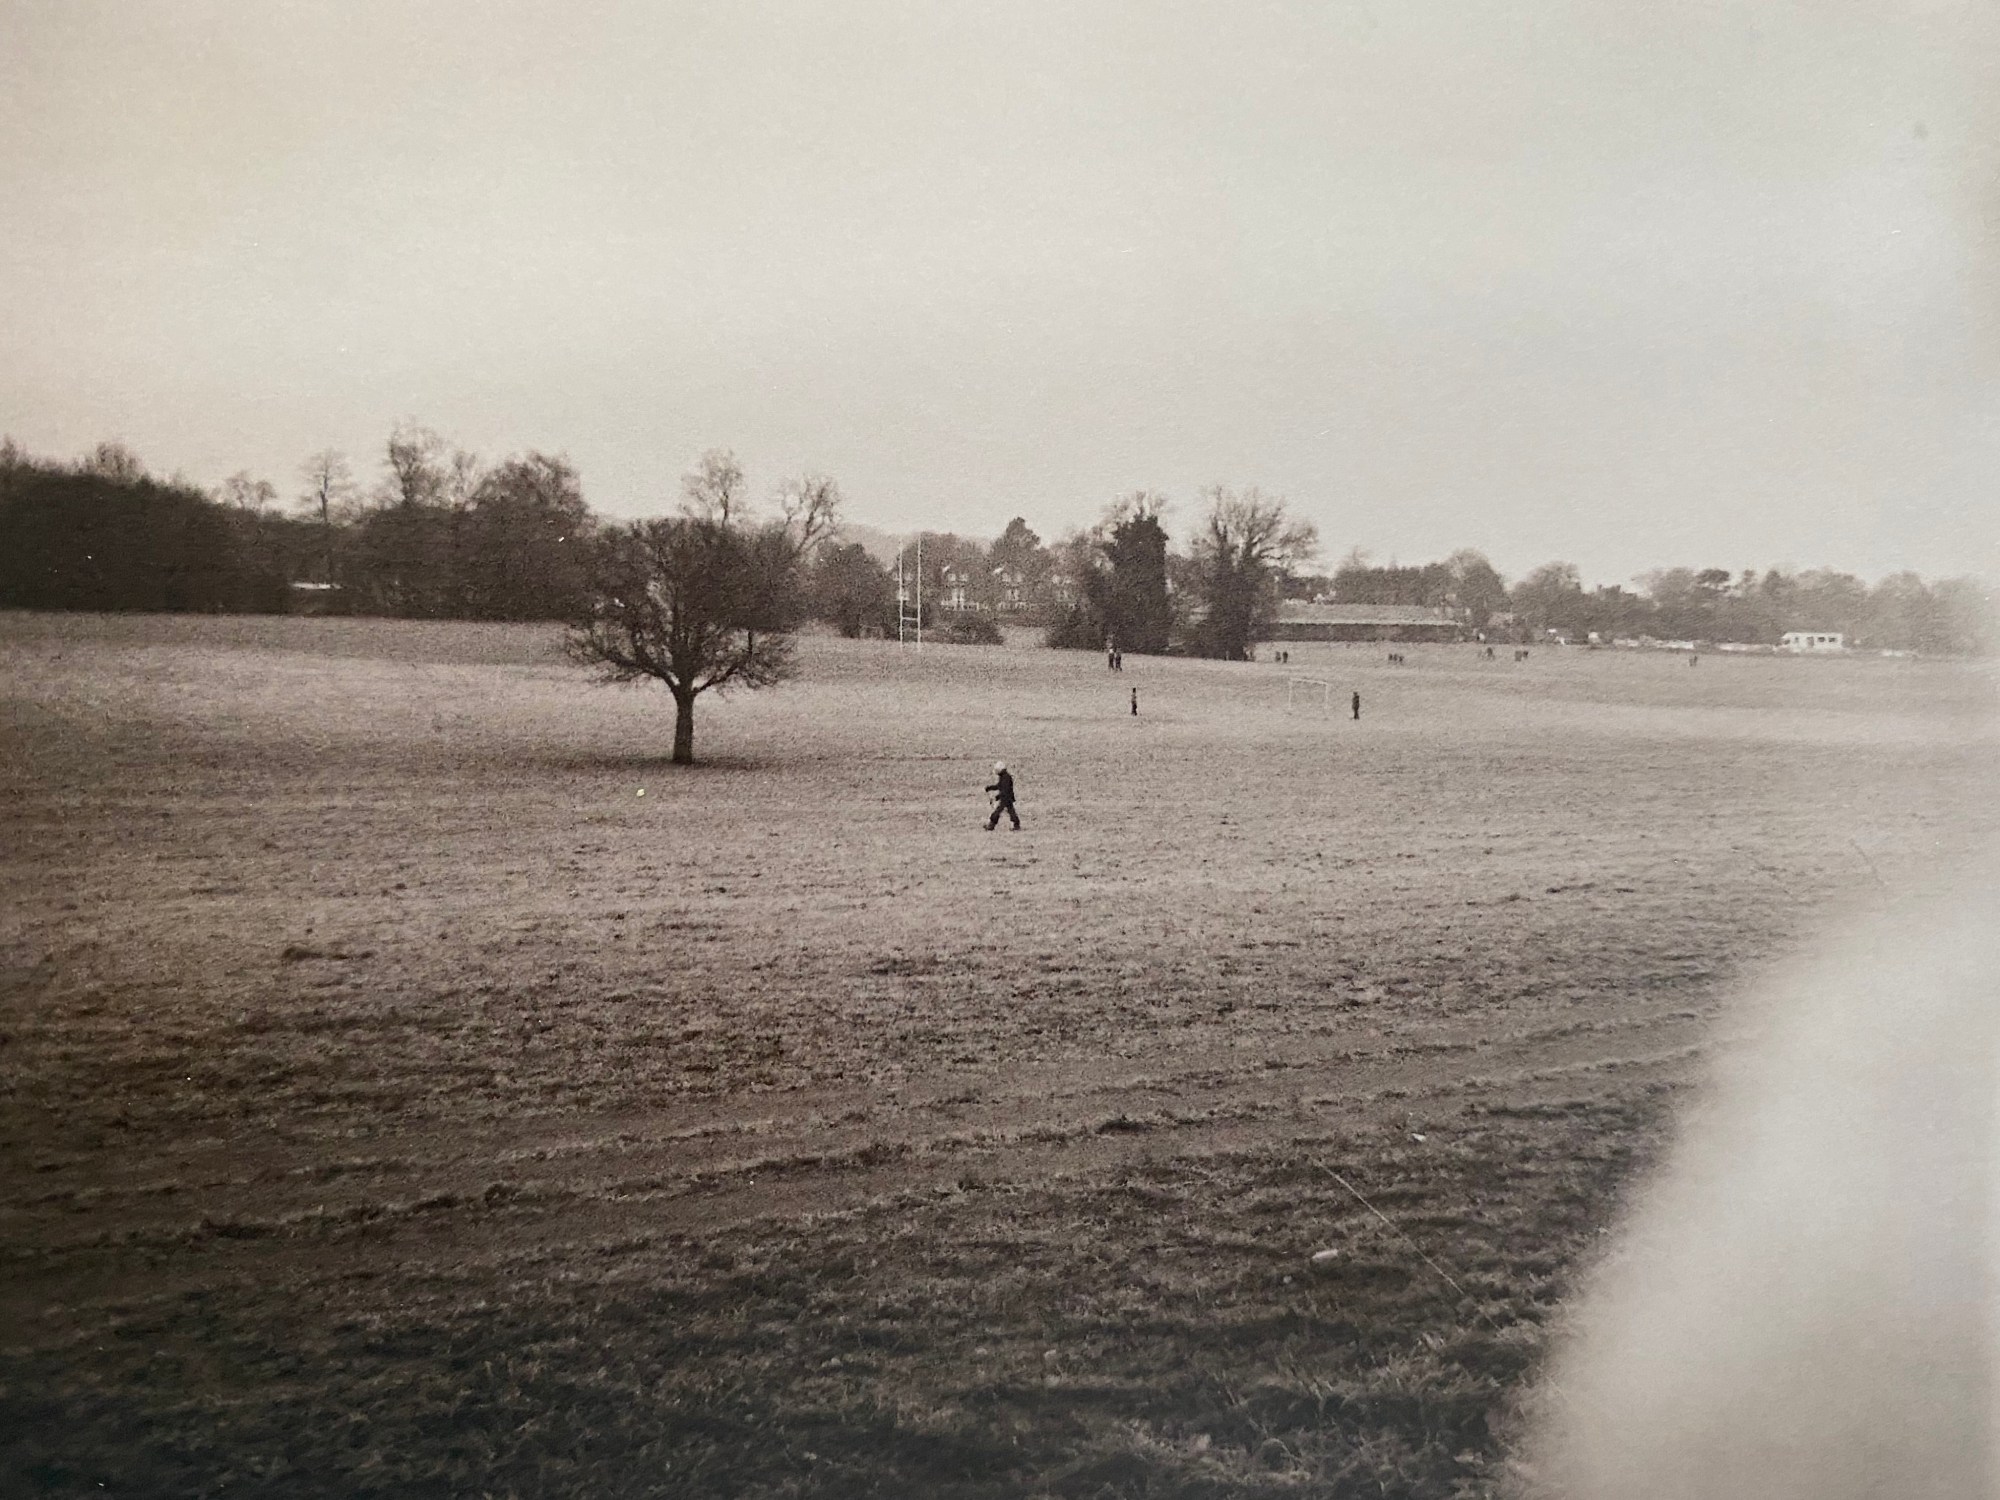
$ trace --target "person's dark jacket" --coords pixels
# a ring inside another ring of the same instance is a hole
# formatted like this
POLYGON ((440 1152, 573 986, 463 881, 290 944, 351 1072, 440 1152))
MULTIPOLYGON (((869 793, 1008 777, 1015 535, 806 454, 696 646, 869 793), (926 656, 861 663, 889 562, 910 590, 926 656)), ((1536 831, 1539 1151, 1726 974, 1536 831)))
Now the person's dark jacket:
POLYGON ((1015 799, 1013 778, 1009 772, 1003 770, 997 774, 997 780, 985 788, 987 792, 997 794, 997 800, 1000 805, 1011 806, 1015 799))

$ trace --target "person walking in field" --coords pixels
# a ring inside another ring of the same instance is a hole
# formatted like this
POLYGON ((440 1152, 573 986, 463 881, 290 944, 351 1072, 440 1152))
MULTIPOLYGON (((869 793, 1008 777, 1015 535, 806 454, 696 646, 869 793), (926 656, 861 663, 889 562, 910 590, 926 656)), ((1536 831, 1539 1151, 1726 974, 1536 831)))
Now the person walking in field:
POLYGON ((1361 699, 1358 690, 1352 693, 1351 703, 1352 719, 1358 722, 1361 716, 1361 699))
POLYGON ((991 816, 986 826, 989 832, 996 828, 1003 813, 1011 819, 1013 830, 1018 831, 1022 826, 1015 807, 1015 793, 1013 779, 1004 762, 996 762, 994 766, 996 780, 984 789, 995 798, 991 816))

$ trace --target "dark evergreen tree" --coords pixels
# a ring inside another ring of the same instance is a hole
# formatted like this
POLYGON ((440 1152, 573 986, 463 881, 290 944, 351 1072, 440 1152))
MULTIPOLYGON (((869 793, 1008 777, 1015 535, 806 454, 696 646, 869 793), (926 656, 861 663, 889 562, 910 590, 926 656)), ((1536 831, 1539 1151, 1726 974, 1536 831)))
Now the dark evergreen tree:
POLYGON ((1160 518, 1164 505, 1158 496, 1140 492, 1119 503, 1108 519, 1099 546, 1109 570, 1099 599, 1105 633, 1124 653, 1155 654, 1167 651, 1174 621, 1168 586, 1168 536, 1160 518))
POLYGON ((895 584, 892 575, 858 543, 824 546, 816 557, 809 586, 813 616, 834 626, 846 637, 857 638, 872 629, 892 634, 896 626, 895 584))

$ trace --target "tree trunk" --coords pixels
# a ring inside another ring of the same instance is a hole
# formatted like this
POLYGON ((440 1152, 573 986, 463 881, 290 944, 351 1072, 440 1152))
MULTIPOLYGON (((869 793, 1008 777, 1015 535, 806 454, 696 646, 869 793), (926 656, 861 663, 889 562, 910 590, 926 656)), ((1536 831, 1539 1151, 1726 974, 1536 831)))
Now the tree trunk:
POLYGON ((688 764, 693 762, 694 695, 675 693, 676 719, 672 757, 672 762, 676 764, 688 764))

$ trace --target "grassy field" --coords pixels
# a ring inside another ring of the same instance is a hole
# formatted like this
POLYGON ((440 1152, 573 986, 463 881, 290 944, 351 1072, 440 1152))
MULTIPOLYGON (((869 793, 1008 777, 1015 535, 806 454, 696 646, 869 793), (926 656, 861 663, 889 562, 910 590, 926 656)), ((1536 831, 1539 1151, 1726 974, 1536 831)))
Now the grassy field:
POLYGON ((663 692, 593 686, 544 629, 332 620, 149 619, 0 615, 0 1493, 153 1495, 1502 1495, 1516 1401, 1574 1281, 1733 1020, 1730 999, 1770 963, 1995 831, 1994 676, 1972 665, 1539 651, 1520 665, 1458 648, 1295 648, 1293 670, 1335 680, 1342 712, 1286 714, 1283 668, 1043 652, 805 640, 801 682, 701 709, 695 768, 666 765, 672 710, 663 692), (997 757, 1017 772, 1025 831, 986 833, 982 788, 997 757))

